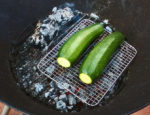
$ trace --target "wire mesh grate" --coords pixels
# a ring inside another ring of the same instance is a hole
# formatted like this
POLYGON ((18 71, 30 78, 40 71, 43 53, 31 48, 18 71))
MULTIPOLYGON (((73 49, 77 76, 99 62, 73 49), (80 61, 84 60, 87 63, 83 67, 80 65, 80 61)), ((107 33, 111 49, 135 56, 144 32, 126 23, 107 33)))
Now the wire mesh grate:
MULTIPOLYGON (((102 100, 105 95, 110 89, 123 72, 125 69, 133 59, 135 56, 137 52, 135 48, 126 42, 124 42, 121 46, 115 53, 112 57, 109 63, 106 67, 102 75, 101 76, 94 84, 90 85, 83 84, 79 79, 78 76, 78 72, 80 65, 82 61, 82 57, 73 67, 66 69, 58 65, 56 61, 57 53, 59 49, 70 36, 81 29, 85 27, 94 23, 94 22, 88 19, 84 19, 74 27, 59 43, 42 58, 38 65, 38 69, 45 75, 49 78, 63 86, 63 87, 69 91, 78 98, 85 103, 91 106, 95 106, 96 105, 102 100)), ((98 40, 94 41, 92 45, 87 49, 87 51, 94 46, 97 42, 101 40, 109 34, 110 34, 106 29, 103 34, 103 35, 100 36, 98 40)), ((81 57, 87 54, 85 52, 81 57)))

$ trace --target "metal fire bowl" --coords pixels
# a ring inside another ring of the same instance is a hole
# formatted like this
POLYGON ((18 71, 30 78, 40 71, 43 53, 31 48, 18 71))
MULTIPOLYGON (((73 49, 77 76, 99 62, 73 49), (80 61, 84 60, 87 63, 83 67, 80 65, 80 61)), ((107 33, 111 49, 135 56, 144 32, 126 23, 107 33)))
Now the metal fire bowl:
MULTIPOLYGON (((149 33, 150 17, 149 13, 150 9, 150 1, 148 0, 141 1, 133 0, 111 0, 112 2, 111 4, 106 0, 87 0, 83 1, 79 0, 71 0, 76 4, 76 8, 84 12, 97 12, 104 18, 108 18, 113 25, 120 31, 125 34, 128 40, 133 46, 137 48, 138 53, 134 61, 130 66, 128 75, 128 79, 125 80, 125 85, 123 89, 106 105, 93 110, 94 111, 83 111, 75 114, 100 114, 104 115, 111 114, 117 115, 129 113, 137 110, 144 106, 150 102, 150 89, 149 91, 150 83, 150 70, 149 72, 150 64, 150 55, 149 51, 150 47, 149 42, 150 44, 149 33)), ((46 16, 53 7, 62 4, 67 1, 63 0, 62 1, 50 0, 26 0, 22 1, 14 0, 0 0, 0 23, 1 27, 0 36, 0 94, 0 100, 5 103, 21 111, 32 114, 40 115, 57 114, 61 114, 55 111, 48 107, 40 103, 36 102, 17 87, 16 83, 10 71, 9 63, 8 59, 9 55, 9 51, 11 44, 17 45, 21 40, 29 35, 26 35, 22 38, 16 39, 24 29, 27 25, 33 22, 37 19, 46 16)), ((32 28, 33 30, 34 24, 32 28)))

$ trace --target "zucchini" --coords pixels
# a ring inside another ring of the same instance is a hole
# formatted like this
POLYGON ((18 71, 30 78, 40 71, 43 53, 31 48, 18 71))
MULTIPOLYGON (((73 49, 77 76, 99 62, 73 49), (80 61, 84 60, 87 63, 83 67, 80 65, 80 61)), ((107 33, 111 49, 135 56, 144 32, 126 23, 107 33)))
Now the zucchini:
POLYGON ((76 62, 79 57, 92 41, 102 33, 103 33, 104 29, 103 25, 99 23, 98 23, 85 27, 85 28, 80 30, 71 36, 64 44, 61 48, 58 53, 57 59, 57 63, 62 66, 66 68, 69 67, 76 62))
POLYGON ((104 69, 108 63, 111 57, 116 50, 119 46, 122 42, 123 43, 125 37, 124 36, 124 35, 119 32, 113 32, 113 33, 109 35, 105 38, 93 48, 83 61, 80 67, 79 73, 79 77, 82 82, 88 84, 90 84, 94 82, 102 73, 104 69))

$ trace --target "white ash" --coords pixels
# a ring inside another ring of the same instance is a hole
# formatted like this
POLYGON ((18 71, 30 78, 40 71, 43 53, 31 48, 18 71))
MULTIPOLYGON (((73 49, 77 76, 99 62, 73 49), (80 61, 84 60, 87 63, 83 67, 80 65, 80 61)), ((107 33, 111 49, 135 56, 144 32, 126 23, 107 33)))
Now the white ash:
POLYGON ((35 87, 35 91, 38 93, 42 91, 43 87, 43 85, 39 83, 37 83, 33 86, 35 87))
POLYGON ((91 13, 90 16, 91 17, 97 20, 99 19, 99 16, 94 13, 91 13))

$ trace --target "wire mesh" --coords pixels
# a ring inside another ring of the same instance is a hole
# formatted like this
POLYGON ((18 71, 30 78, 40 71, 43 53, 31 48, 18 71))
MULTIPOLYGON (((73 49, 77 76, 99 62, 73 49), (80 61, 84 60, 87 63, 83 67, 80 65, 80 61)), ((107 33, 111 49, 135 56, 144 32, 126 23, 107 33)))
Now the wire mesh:
POLYGON ((92 85, 88 85, 84 84, 79 80, 78 75, 79 68, 82 61, 82 57, 84 57, 89 50, 98 42, 111 33, 109 32, 105 29, 104 33, 95 41, 92 44, 85 52, 81 57, 80 61, 79 61, 72 67, 68 69, 66 69, 58 65, 56 61, 57 53, 60 48, 69 37, 76 32, 85 27, 94 23, 94 22, 88 19, 84 19, 74 27, 59 43, 42 58, 37 66, 40 71, 49 78, 61 85, 67 90, 69 91, 83 102, 91 106, 95 106, 96 105, 102 100, 105 95, 115 83, 120 76, 135 56, 137 52, 136 49, 125 41, 115 53, 112 57, 109 63, 106 67, 103 73, 99 79, 94 83, 92 85))

